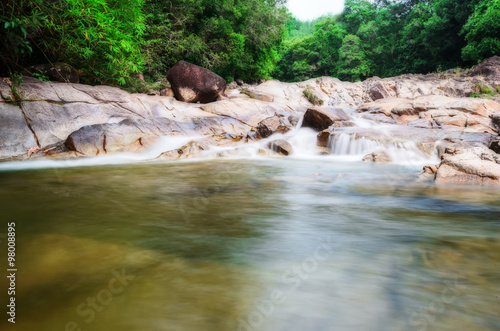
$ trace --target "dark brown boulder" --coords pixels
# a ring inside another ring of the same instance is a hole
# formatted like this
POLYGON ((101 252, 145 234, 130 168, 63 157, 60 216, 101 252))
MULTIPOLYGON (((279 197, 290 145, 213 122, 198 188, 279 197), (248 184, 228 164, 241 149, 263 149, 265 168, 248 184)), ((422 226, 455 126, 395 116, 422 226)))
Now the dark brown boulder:
POLYGON ((211 71, 205 68, 183 61, 178 61, 167 73, 167 78, 170 83, 176 99, 180 101, 194 103, 198 102, 205 103, 216 101, 218 97, 224 93, 226 87, 226 83, 224 79, 211 71))
POLYGON ((302 127, 307 127, 312 128, 318 131, 321 131, 326 129, 338 121, 346 121, 351 118, 341 109, 337 108, 324 108, 314 107, 308 109, 304 115, 302 127))

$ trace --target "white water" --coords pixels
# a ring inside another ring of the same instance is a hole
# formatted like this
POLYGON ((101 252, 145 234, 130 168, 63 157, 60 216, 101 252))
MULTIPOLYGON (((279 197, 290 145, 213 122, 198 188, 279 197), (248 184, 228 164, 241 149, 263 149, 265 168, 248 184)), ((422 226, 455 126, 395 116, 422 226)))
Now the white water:
POLYGON ((149 149, 142 153, 120 153, 87 158, 80 158, 64 160, 47 160, 17 161, 0 163, 0 171, 25 170, 33 169, 56 168, 64 168, 73 167, 92 166, 113 165, 144 161, 154 159, 164 152, 180 148, 192 140, 196 140, 202 138, 202 136, 187 137, 171 136, 161 137, 156 144, 149 149))
MULTIPOLYGON (((267 146, 270 142, 278 139, 287 141, 292 146, 292 153, 288 158, 299 159, 325 159, 334 161, 353 162, 359 162, 368 154, 379 151, 384 151, 391 156, 393 163, 418 166, 426 164, 439 162, 436 151, 430 157, 422 152, 414 141, 405 141, 394 139, 391 132, 397 129, 401 130, 401 126, 379 123, 361 118, 359 114, 351 113, 352 121, 356 126, 352 128, 336 128, 329 142, 330 155, 322 155, 321 151, 317 146, 317 132, 308 128, 301 128, 302 118, 294 129, 285 134, 278 133, 254 143, 241 143, 235 146, 225 147, 212 146, 210 150, 203 152, 198 160, 217 158, 223 155, 232 159, 275 157, 272 153, 267 156, 261 152, 268 150, 267 146), (375 134, 380 139, 371 139, 362 135, 368 131, 375 134)), ((164 152, 178 149, 190 142, 200 140, 203 136, 169 136, 161 137, 153 147, 142 153, 120 153, 95 157, 64 160, 45 160, 19 161, 0 163, 0 171, 24 170, 33 169, 112 165, 141 162, 154 159, 164 152)))

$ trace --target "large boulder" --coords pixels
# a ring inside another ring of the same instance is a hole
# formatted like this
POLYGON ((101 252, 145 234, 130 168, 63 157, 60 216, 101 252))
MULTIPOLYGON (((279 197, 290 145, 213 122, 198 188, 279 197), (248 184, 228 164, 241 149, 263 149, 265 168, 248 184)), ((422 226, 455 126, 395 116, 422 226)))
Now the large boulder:
POLYGON ((221 94, 224 93, 226 87, 226 83, 224 79, 211 71, 205 68, 183 61, 178 61, 167 73, 167 78, 171 85, 177 100, 187 102, 194 103, 198 102, 205 103, 216 101, 221 94))
POLYGON ((307 127, 312 128, 318 131, 324 130, 332 125, 338 121, 348 121, 350 118, 342 109, 338 108, 329 108, 311 107, 313 108, 308 108, 304 115, 302 127, 307 127))
POLYGON ((496 81, 500 81, 500 56, 493 56, 493 57, 486 59, 476 66, 472 68, 469 72, 470 76, 479 76, 477 75, 485 76, 489 80, 496 81))

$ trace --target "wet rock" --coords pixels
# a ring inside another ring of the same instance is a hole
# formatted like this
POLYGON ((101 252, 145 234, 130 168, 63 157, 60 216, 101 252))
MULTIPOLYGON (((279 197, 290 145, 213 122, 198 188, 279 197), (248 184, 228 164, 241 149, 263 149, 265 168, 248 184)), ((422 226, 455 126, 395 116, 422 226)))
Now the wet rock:
POLYGON ((324 148, 328 147, 328 145, 331 135, 331 133, 330 129, 328 129, 321 131, 317 136, 317 146, 320 147, 324 147, 324 148))
POLYGON ((127 151, 132 152, 142 151, 148 148, 157 141, 158 137, 171 134, 176 131, 176 124, 169 120, 164 118, 150 118, 152 119, 124 120, 118 123, 109 123, 85 126, 70 134, 64 143, 70 151, 74 151, 85 156, 95 156, 108 153, 123 152, 127 151))
POLYGON ((269 142, 267 146, 268 148, 281 155, 287 156, 291 154, 292 152, 292 148, 290 144, 287 141, 283 140, 274 140, 276 141, 269 142))
POLYGON ((383 163, 388 163, 392 162, 392 159, 389 154, 388 154, 384 151, 377 151, 363 157, 362 161, 366 162, 383 163))
POLYGON ((262 138, 266 138, 273 134, 277 132, 284 133, 288 132, 291 128, 290 124, 285 123, 285 120, 277 116, 272 116, 274 117, 267 118, 260 122, 257 127, 257 131, 262 138))
POLYGON ((477 185, 500 186, 500 155, 494 153, 493 151, 481 146, 453 151, 455 153, 445 153, 436 175, 436 182, 442 184, 465 185, 477 185))
POLYGON ((423 167, 422 173, 430 176, 434 176, 437 173, 438 169, 438 165, 427 165, 423 167))
POLYGON ((60 62, 58 63, 37 65, 29 68, 29 71, 33 73, 38 73, 47 76, 51 81, 69 83, 79 83, 79 75, 77 70, 71 66, 65 63, 60 62))
POLYGON ((218 75, 207 69, 184 61, 178 61, 167 73, 167 78, 170 83, 175 95, 176 99, 180 101, 192 103, 200 102, 201 103, 207 103, 215 101, 224 93, 226 87, 226 83, 224 79, 218 75))
POLYGON ((294 127, 297 126, 297 125, 300 120, 300 116, 296 115, 290 115, 288 118, 289 123, 294 127))
MULTIPOLYGON (((192 141, 178 149, 162 153, 157 159, 164 160, 168 160, 183 159, 199 157, 201 153, 210 149, 208 145, 207 145, 202 142, 192 141)), ((219 157, 224 157, 223 155, 219 157)))
POLYGON ((341 109, 337 108, 327 108, 311 107, 313 108, 308 108, 304 116, 302 127, 307 127, 312 128, 318 131, 324 130, 332 125, 337 121, 346 121, 351 118, 341 109))
POLYGON ((235 81, 238 86, 240 86, 244 85, 244 81, 240 79, 236 79, 235 81))

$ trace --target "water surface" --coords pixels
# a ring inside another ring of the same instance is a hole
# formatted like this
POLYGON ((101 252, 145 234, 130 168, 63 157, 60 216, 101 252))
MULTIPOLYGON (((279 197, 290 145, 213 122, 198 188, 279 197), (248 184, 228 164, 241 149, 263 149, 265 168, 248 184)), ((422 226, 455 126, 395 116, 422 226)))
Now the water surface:
MULTIPOLYGON (((287 330, 500 330, 500 191, 480 188, 439 187, 415 181, 419 168, 390 165, 379 166, 357 162, 335 162, 328 158, 310 160, 274 159, 119 165, 0 172, 0 207, 5 235, 8 222, 15 221, 17 230, 17 314, 15 327, 2 318, 0 329, 37 330, 129 330, 287 330)), ((6 302, 7 280, 0 280, 2 302, 6 302)), ((6 241, 3 235, 0 246, 6 252, 6 241)))

